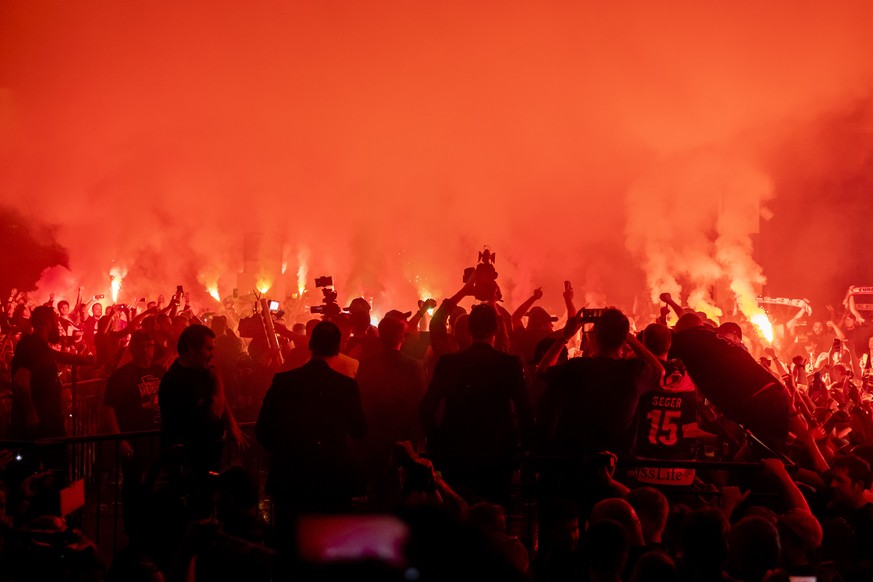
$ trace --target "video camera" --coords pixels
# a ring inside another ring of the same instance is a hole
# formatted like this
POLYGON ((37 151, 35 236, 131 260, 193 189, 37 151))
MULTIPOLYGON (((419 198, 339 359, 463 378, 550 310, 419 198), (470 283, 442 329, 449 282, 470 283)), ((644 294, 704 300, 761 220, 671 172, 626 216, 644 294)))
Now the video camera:
POLYGON ((322 305, 316 306, 310 306, 310 312, 313 314, 320 314, 326 317, 337 317, 342 311, 337 302, 337 293, 333 286, 332 276, 323 276, 315 278, 315 284, 317 288, 321 288, 323 296, 322 301, 322 305))
POLYGON ((496 296, 498 300, 502 299, 501 293, 496 281, 498 274, 494 266, 496 255, 491 250, 487 244, 478 254, 478 264, 474 267, 470 267, 464 270, 463 278, 463 282, 467 283, 472 276, 473 284, 473 295, 479 301, 489 301, 496 296))

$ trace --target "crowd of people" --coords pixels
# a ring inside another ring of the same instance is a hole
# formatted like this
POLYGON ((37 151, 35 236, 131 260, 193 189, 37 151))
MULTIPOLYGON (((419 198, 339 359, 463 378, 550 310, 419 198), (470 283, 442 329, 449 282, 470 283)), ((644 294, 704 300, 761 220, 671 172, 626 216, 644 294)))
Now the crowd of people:
POLYGON ((36 303, 33 296, 13 290, 1 316, 3 385, 10 399, 7 441, 58 439, 69 435, 66 387, 74 369, 78 378, 105 378, 102 432, 120 434, 125 529, 130 543, 107 565, 87 551, 87 536, 66 526, 57 498, 65 456, 63 448, 43 447, 39 473, 0 450, 3 480, 0 510, 0 579, 28 579, 36 572, 79 570, 78 579, 267 579, 372 576, 376 579, 667 580, 710 581, 873 580, 873 330, 849 296, 842 312, 817 321, 804 312, 780 322, 771 343, 739 312, 717 321, 662 294, 660 313, 630 315, 616 308, 576 310, 572 285, 565 283, 561 318, 540 307, 540 288, 511 313, 503 305, 495 278, 476 268, 457 293, 441 302, 423 301, 412 311, 389 310, 374 326, 371 305, 362 297, 301 322, 260 307, 245 321, 227 304, 217 311, 196 313, 182 292, 140 306, 108 305, 102 296, 36 303), (222 466, 225 450, 253 447, 270 453, 265 484, 251 466, 222 466), (49 536, 66 540, 66 563, 50 553, 49 536), (160 433, 158 452, 142 446, 142 432, 160 433))

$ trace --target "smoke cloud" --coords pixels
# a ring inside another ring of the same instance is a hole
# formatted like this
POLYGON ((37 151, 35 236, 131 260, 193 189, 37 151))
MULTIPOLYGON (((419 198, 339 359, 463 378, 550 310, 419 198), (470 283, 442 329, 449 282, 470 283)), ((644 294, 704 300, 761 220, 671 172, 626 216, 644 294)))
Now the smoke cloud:
POLYGON ((94 2, 44 4, 14 0, 0 4, 0 201, 36 224, 56 225, 55 239, 68 252, 69 264, 43 272, 39 289, 73 291, 79 286, 109 295, 111 271, 125 272, 118 300, 167 293, 182 282, 204 305, 242 285, 238 272, 290 295, 320 275, 333 275, 343 304, 357 295, 372 298, 379 313, 394 307, 409 309, 423 293, 440 297, 454 293, 484 243, 495 251, 504 295, 515 306, 541 285, 546 307, 559 313, 562 280, 573 280, 580 305, 645 303, 664 290, 709 313, 730 289, 742 300, 766 279, 753 251, 759 211, 768 201, 795 195, 779 189, 790 169, 788 143, 807 142, 812 152, 822 119, 855 110, 871 95, 871 2, 846 2, 616 3, 607 6, 383 2, 359 6, 320 2, 242 4, 235 2, 133 4, 94 2))

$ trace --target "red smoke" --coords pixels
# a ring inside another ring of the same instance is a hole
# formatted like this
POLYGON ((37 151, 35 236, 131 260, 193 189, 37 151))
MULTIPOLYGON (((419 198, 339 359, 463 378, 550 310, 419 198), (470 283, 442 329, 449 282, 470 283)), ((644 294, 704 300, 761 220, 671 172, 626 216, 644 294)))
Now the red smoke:
MULTIPOLYGON (((705 267, 717 260, 719 193, 751 180, 777 199, 794 194, 780 190, 788 140, 812 140, 820 119, 855 109, 870 94, 873 8, 868 0, 833 3, 805 2, 555 4, 505 3, 179 3, 33 2, 12 0, 0 4, 0 202, 48 224, 59 224, 58 241, 69 250, 71 277, 56 269, 42 283, 107 289, 113 264, 128 269, 120 295, 167 293, 179 282, 204 294, 214 278, 226 296, 243 266, 243 232, 262 232, 263 268, 278 278, 282 260, 295 285, 300 253, 309 255, 308 275, 334 274, 341 300, 360 294, 374 298, 380 310, 410 306, 422 288, 438 296, 452 294, 483 243, 494 247, 504 292, 515 305, 536 286, 544 285, 546 306, 559 311, 561 281, 570 278, 593 306, 605 300, 629 305, 635 296, 646 300, 649 264, 691 257, 705 267), (724 181, 700 187, 682 169, 724 181)), ((686 293, 708 278, 694 271, 678 276, 686 293)))

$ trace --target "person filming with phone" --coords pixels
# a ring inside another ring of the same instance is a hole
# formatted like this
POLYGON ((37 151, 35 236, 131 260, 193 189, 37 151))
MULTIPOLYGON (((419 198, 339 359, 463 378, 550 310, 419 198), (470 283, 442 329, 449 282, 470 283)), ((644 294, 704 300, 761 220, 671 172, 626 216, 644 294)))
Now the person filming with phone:
POLYGON ((545 374, 548 385, 540 401, 537 419, 537 452, 548 459, 541 472, 541 494, 577 500, 584 504, 595 502, 599 486, 607 487, 611 479, 600 479, 603 469, 600 454, 606 451, 622 456, 630 451, 633 438, 633 423, 640 395, 659 388, 664 369, 660 361, 631 334, 628 318, 617 308, 600 309, 588 333, 591 347, 582 358, 575 358, 553 367, 564 344, 576 335, 587 318, 583 310, 567 322, 560 341, 556 342, 541 360, 539 371, 545 374), (621 354, 626 343, 637 357, 624 359, 621 354))

